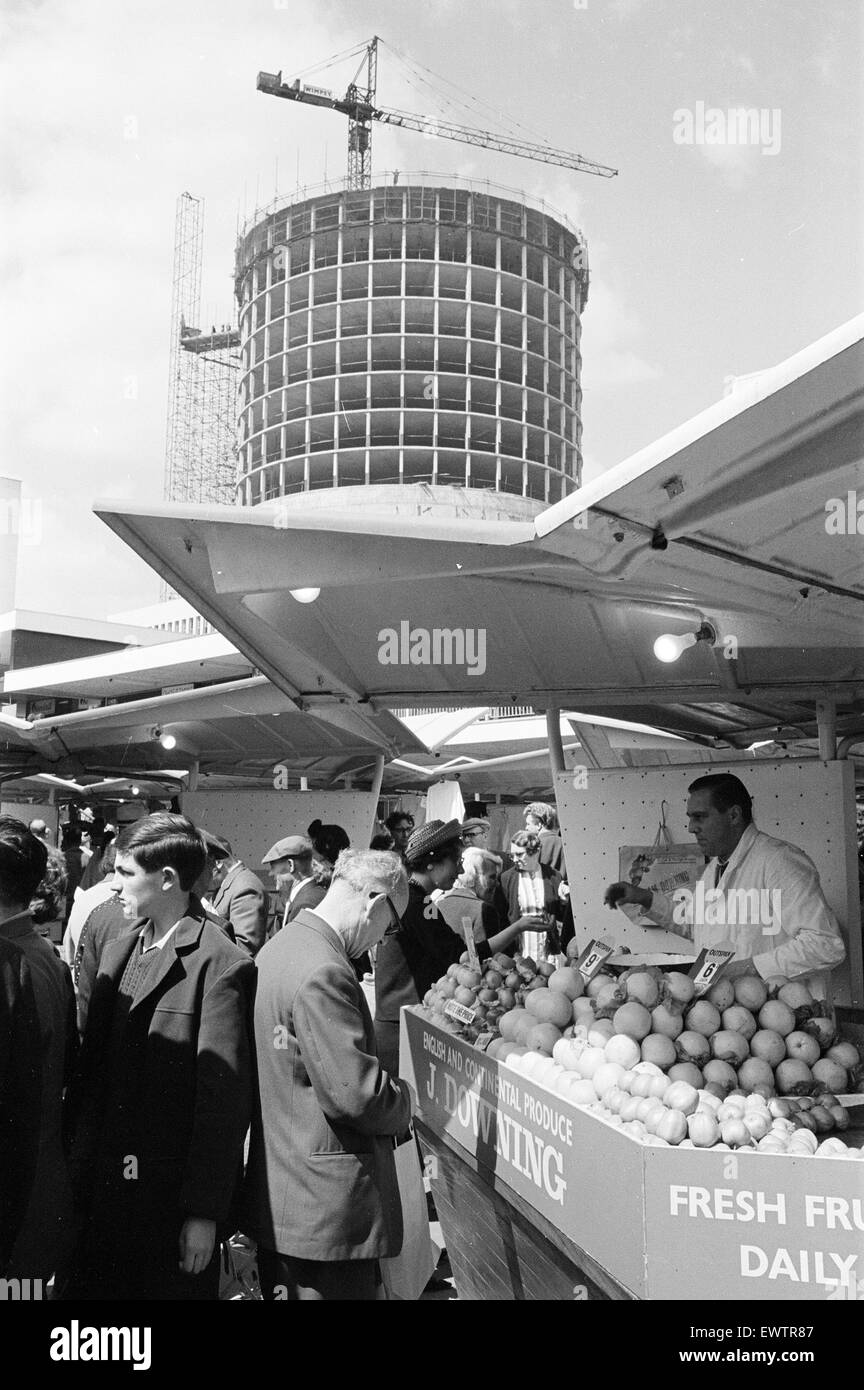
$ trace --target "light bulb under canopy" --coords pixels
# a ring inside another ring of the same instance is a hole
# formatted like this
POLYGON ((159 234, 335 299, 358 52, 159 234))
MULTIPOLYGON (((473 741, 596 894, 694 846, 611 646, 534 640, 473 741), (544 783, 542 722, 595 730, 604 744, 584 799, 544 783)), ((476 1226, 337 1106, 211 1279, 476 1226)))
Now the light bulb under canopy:
POLYGON ((291 596, 298 602, 304 604, 309 604, 315 601, 319 597, 321 590, 317 587, 309 587, 290 590, 291 596))
POLYGON ((684 650, 696 643, 696 636, 692 632, 684 635, 668 634, 663 634, 656 639, 653 645, 654 656, 660 661, 666 663, 672 663, 678 660, 684 650))
POLYGON ((167 750, 170 750, 176 747, 177 741, 175 736, 169 733, 161 735, 160 740, 161 746, 167 750))

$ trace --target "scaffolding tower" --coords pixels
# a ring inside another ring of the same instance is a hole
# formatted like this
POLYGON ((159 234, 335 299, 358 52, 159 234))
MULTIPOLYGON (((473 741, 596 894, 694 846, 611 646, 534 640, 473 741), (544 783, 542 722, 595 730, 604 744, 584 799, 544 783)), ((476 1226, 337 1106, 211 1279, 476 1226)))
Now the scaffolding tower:
POLYGON ((185 191, 177 200, 172 294, 168 416, 164 486, 165 501, 235 503, 237 482, 236 405, 240 334, 231 324, 213 325, 209 332, 200 329, 204 201, 185 191))

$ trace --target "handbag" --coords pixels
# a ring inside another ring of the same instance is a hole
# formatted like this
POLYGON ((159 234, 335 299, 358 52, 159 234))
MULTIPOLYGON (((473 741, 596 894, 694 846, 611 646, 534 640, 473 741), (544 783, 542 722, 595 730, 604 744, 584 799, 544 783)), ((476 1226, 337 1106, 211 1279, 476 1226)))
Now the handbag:
POLYGON ((425 1190, 412 1126, 409 1140, 400 1144, 393 1153, 402 1214, 403 1240, 399 1255, 380 1259, 380 1268, 387 1300, 417 1301, 436 1268, 436 1259, 431 1240, 425 1190))

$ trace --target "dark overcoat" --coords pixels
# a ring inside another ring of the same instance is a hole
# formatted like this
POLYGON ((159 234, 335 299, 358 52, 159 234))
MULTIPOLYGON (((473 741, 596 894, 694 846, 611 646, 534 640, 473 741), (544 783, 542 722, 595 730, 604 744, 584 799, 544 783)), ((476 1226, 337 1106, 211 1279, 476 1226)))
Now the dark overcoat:
POLYGON ((139 999, 130 1008, 119 1057, 113 1044, 118 987, 139 933, 133 930, 105 945, 93 990, 78 1068, 66 1102, 75 1206, 83 1222, 73 1283, 77 1296, 183 1298, 192 1276, 177 1277, 177 1241, 185 1218, 192 1216, 216 1222, 218 1239, 231 1231, 255 1089, 252 1014, 255 983, 255 964, 216 926, 201 915, 199 908, 183 918, 159 954, 139 999), (107 1280, 116 1292, 101 1292, 107 1280))

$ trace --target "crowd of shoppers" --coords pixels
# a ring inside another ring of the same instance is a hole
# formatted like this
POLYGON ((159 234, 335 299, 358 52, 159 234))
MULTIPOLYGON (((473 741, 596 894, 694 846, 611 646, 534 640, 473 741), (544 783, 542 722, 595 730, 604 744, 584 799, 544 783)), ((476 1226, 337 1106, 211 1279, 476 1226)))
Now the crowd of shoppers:
MULTIPOLYGON (((415 824, 404 810, 391 814, 374 840, 392 848, 351 849, 344 829, 318 822, 276 841, 261 859, 271 876, 274 899, 226 838, 165 810, 124 827, 68 825, 56 851, 44 821, 0 820, 0 1278, 40 1280, 56 1299, 209 1299, 218 1297, 220 1243, 239 1230, 256 1242, 263 1297, 305 1300, 381 1297, 380 1260, 399 1251, 401 1235, 393 1146, 410 1139, 411 1098, 398 1073, 398 1014, 402 1003, 415 1003, 473 939, 481 959, 550 924, 543 913, 559 876, 543 867, 544 895, 506 886, 521 870, 488 849, 488 821, 415 824), (362 984, 376 951, 374 1025, 362 984), (66 924, 61 942, 44 930, 48 919, 66 924)), ((510 853, 519 865, 518 834, 510 853)))
MULTIPOLYGON (((66 901, 68 878, 76 872, 83 834, 64 834, 63 870, 43 823, 0 817, 0 1279, 39 1280, 56 1299, 209 1301, 219 1296, 221 1244, 238 1233, 255 1245, 263 1299, 299 1301, 370 1300, 382 1297, 381 1261, 399 1252, 403 1236, 394 1150, 411 1139, 412 1094, 399 1073, 399 1010, 416 1003, 466 950, 481 963, 500 950, 550 958, 565 949, 574 929, 562 846, 551 806, 533 802, 503 855, 490 849, 491 825, 483 815, 416 825, 406 810, 394 811, 367 849, 351 848, 342 828, 317 822, 277 840, 261 859, 273 881, 273 898, 224 837, 173 812, 157 811, 113 834, 89 831, 98 869, 72 896, 62 945, 54 944, 38 921, 49 899, 66 901), (374 1022, 363 978, 374 955, 374 1022)), ((812 864, 802 852, 755 829, 749 795, 736 777, 714 773, 691 784, 687 817, 706 858, 706 881, 793 885, 792 910, 784 913, 766 954, 753 931, 740 930, 730 973, 785 973, 807 979, 842 960, 843 943, 812 864)), ((662 894, 618 882, 607 889, 607 905, 638 908, 661 927, 672 909, 662 894)), ((695 944, 712 944, 697 921, 692 927, 695 944)))

